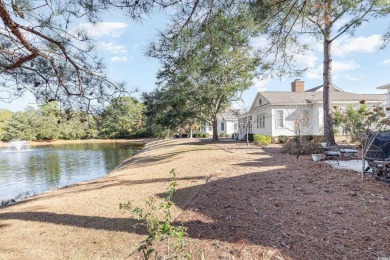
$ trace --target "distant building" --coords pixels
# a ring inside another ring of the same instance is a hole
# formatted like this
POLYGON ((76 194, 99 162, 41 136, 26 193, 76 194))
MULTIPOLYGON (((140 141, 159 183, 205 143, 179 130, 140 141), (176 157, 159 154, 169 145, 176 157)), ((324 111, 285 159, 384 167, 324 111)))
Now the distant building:
MULTIPOLYGON (((234 110, 227 109, 226 111, 219 114, 217 120, 217 124, 218 134, 224 133, 230 135, 235 134, 233 133, 238 133, 238 111, 234 110)), ((208 124, 204 124, 199 130, 203 133, 207 133, 210 135, 214 134, 213 133, 213 129, 212 125, 208 124)))
MULTIPOLYGON (((276 137, 281 135, 292 136, 296 135, 297 127, 297 121, 300 125, 301 135, 311 135, 315 136, 323 134, 323 87, 319 86, 305 91, 304 81, 298 79, 291 83, 291 92, 276 92, 270 91, 258 92, 253 102, 249 111, 239 116, 239 138, 243 138, 246 132, 246 125, 249 133, 267 135, 276 137)), ((365 100, 366 104, 384 104, 386 100, 386 96, 382 94, 359 94, 347 92, 333 85, 332 102, 332 106, 345 107, 349 105, 358 105, 361 100, 365 100)))

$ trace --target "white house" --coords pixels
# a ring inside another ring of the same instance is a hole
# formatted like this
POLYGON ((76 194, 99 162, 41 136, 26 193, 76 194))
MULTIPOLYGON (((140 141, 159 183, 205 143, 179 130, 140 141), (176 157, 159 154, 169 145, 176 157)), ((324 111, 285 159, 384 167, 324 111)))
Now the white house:
MULTIPOLYGON (((238 112, 233 110, 230 110, 219 114, 217 120, 217 124, 218 134, 224 133, 230 135, 235 134, 233 133, 238 133, 238 112)), ((205 125, 201 127, 200 132, 204 133, 208 133, 210 135, 214 134, 213 133, 212 125, 206 124, 205 125)))
MULTIPOLYGON (((272 136, 276 137, 282 135, 291 136, 296 135, 298 130, 301 131, 301 135, 312 135, 314 136, 323 134, 323 97, 322 86, 321 86, 304 91, 304 82, 298 79, 291 83, 291 92, 282 92, 272 91, 258 92, 248 112, 240 115, 239 120, 239 138, 243 138, 246 133, 246 125, 248 125, 248 132, 254 134, 259 134, 272 136)), ((332 100, 332 106, 345 107, 349 105, 359 105, 360 100, 365 100, 366 104, 370 105, 379 104, 384 104, 386 100, 386 96, 382 94, 360 94, 345 92, 339 88, 333 85, 332 100)))
POLYGON ((387 94, 386 105, 389 106, 390 106, 390 84, 388 84, 381 86, 377 87, 377 89, 383 89, 387 90, 387 94))

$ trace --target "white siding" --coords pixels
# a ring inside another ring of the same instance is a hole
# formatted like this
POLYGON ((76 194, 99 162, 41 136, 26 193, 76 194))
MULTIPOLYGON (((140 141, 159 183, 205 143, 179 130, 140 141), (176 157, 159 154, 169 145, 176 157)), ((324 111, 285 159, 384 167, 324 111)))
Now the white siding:
MULTIPOLYGON (((237 131, 234 130, 234 124, 238 124, 238 119, 236 120, 224 120, 221 118, 220 117, 217 121, 217 124, 218 134, 222 133, 222 132, 230 135, 237 131), (221 123, 224 123, 224 131, 222 131, 221 127, 221 123)), ((201 127, 200 131, 208 133, 210 135, 214 134, 213 133, 212 125, 210 124, 206 124, 206 130, 205 127, 201 127)))
POLYGON ((272 110, 273 127, 272 128, 272 136, 277 136, 281 135, 292 136, 296 135, 297 128, 294 126, 294 122, 299 122, 300 130, 302 135, 317 135, 318 123, 317 116, 318 118, 318 112, 312 106, 308 106, 295 106, 294 107, 282 106, 274 107, 272 110), (276 114, 278 110, 283 110, 283 128, 278 128, 277 125, 276 114))

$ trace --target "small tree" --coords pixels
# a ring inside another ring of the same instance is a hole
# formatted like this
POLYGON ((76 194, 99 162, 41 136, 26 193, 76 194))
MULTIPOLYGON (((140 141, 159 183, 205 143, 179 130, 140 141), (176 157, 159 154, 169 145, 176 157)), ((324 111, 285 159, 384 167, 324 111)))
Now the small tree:
POLYGON ((302 144, 301 146, 302 138, 302 134, 306 133, 310 129, 311 123, 312 111, 314 110, 308 105, 304 105, 306 106, 295 106, 290 108, 284 111, 287 111, 285 128, 293 132, 296 137, 296 143, 297 147, 296 152, 296 157, 298 158, 301 153, 302 155, 302 144))
POLYGON ((371 107, 365 104, 365 102, 363 99, 358 107, 350 105, 345 108, 341 108, 336 106, 333 109, 333 114, 334 126, 342 129, 344 133, 350 136, 354 140, 358 142, 362 147, 363 152, 362 155, 362 174, 364 173, 365 165, 365 158, 368 148, 371 144, 374 138, 373 137, 371 142, 367 144, 367 139, 373 132, 374 135, 390 125, 390 120, 386 112, 390 110, 388 106, 386 108, 381 105, 375 105, 371 107))
POLYGON ((358 107, 350 105, 345 108, 341 108, 337 106, 333 107, 333 117, 335 127, 341 128, 343 132, 351 137, 353 141, 357 141, 359 145, 364 146, 369 133, 374 132, 380 131, 385 125, 388 125, 388 119, 386 113, 387 108, 385 108, 381 105, 375 105, 371 107, 367 105, 362 100, 361 103, 358 107))

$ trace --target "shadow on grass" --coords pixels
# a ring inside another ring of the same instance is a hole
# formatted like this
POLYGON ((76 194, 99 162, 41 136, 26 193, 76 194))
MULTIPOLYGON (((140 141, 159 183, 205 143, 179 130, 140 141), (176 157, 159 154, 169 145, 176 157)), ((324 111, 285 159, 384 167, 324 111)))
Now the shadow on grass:
POLYGON ((131 164, 131 167, 134 168, 141 167, 145 165, 149 166, 152 165, 159 164, 163 162, 165 163, 168 162, 173 161, 174 157, 177 156, 190 152, 197 151, 208 150, 212 150, 216 148, 210 147, 199 147, 201 148, 196 147, 196 148, 181 149, 181 150, 169 153, 165 153, 161 155, 150 156, 134 157, 122 163, 118 168, 118 169, 122 169, 127 166, 131 164))
POLYGON ((59 214, 48 212, 12 212, 10 213, 0 213, 0 220, 15 219, 27 221, 31 221, 61 225, 65 225, 77 227, 94 229, 101 230, 124 232, 128 232, 140 234, 147 234, 140 228, 134 228, 133 226, 139 222, 135 219, 129 218, 112 218, 89 216, 84 216, 68 214, 59 214))

